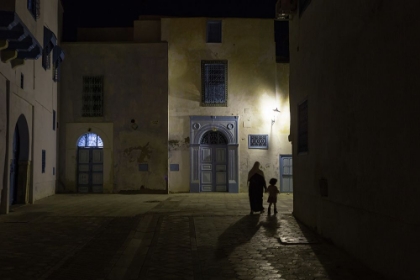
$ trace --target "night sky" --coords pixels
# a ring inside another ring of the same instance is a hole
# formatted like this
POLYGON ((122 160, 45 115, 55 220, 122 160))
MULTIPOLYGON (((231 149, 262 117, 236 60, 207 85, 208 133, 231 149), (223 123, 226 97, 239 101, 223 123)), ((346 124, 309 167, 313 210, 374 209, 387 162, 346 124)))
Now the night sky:
POLYGON ((77 27, 129 27, 133 25, 133 21, 141 15, 156 15, 180 17, 241 17, 264 18, 274 18, 276 0, 206 0, 119 0, 115 1, 91 0, 62 0, 64 8, 63 37, 63 41, 74 41, 76 38, 76 33, 77 27))

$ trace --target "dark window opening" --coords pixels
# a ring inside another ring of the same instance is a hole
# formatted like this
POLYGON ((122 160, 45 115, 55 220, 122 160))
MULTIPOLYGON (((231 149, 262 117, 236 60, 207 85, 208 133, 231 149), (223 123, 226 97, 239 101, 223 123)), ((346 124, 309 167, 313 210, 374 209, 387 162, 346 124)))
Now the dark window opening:
POLYGON ((56 128, 56 112, 57 111, 53 110, 53 129, 55 132, 56 128))
POLYGON ((308 152, 308 102, 307 100, 303 102, 298 106, 298 153, 304 153, 308 152))
POLYGON ((21 73, 20 85, 21 89, 24 89, 24 75, 25 74, 21 73))
POLYGON ((46 150, 42 150, 42 173, 45 173, 46 161, 46 150))
POLYGON ((228 74, 227 61, 202 61, 201 73, 202 77, 202 95, 201 106, 227 106, 227 86, 228 74))
POLYGON ((276 53, 276 62, 281 63, 289 63, 290 61, 289 44, 289 21, 275 21, 275 31, 276 53))
POLYGON ((221 43, 222 41, 222 24, 221 20, 209 20, 211 21, 207 21, 207 43, 221 43))

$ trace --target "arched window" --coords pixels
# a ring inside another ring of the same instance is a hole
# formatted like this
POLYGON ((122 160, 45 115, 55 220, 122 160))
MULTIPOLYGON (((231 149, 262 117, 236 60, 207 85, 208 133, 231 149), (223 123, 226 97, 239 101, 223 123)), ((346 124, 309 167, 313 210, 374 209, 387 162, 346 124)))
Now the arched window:
POLYGON ((203 136, 200 142, 201 144, 214 145, 227 145, 228 143, 227 139, 226 138, 221 132, 217 131, 216 132, 212 131, 207 131, 203 136))
POLYGON ((83 147, 87 148, 90 147, 103 148, 103 142, 99 135, 98 135, 94 133, 86 133, 79 138, 78 143, 78 147, 83 147))

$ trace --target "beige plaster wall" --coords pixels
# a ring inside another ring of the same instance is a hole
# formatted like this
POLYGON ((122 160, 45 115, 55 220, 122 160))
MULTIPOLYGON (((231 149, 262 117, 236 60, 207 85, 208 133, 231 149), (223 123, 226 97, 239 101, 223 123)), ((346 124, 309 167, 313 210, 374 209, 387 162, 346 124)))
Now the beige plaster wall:
POLYGON ((162 41, 168 41, 169 95, 169 163, 179 164, 180 172, 169 172, 169 192, 189 192, 190 165, 189 154, 189 116, 194 115, 223 116, 239 116, 239 166, 240 191, 247 191, 246 181, 247 173, 255 161, 260 161, 267 178, 274 177, 279 178, 279 154, 291 154, 291 146, 287 139, 289 132, 289 120, 287 92, 283 77, 288 75, 287 67, 277 67, 275 61, 274 24, 273 20, 263 19, 245 19, 223 18, 222 29, 223 36, 222 43, 212 44, 206 43, 206 18, 162 18, 162 41), (201 89, 201 60, 228 60, 228 107, 200 107, 201 89), (269 150, 248 149, 248 134, 269 134, 269 150), (276 121, 272 126, 273 111, 276 107, 283 112, 276 115, 276 121))
POLYGON ((418 129, 418 112, 420 81, 417 76, 420 59, 418 50, 420 20, 417 14, 419 2, 405 2, 403 8, 397 8, 391 1, 355 1, 349 2, 328 0, 324 1, 312 1, 300 18, 296 16, 290 23, 290 48, 291 54, 290 91, 294 163, 294 214, 301 220, 376 270, 393 279, 416 279, 417 275, 416 267, 420 246, 418 242, 420 219, 419 188, 420 182, 417 145, 420 141, 418 129), (297 104, 308 99, 309 117, 309 153, 297 156, 297 104), (320 197, 320 178, 327 179, 328 197, 320 197))
MULTIPOLYGON (((41 59, 37 60, 26 60, 24 64, 16 68, 12 69, 10 63, 6 63, 0 62, 0 76, 6 80, 10 81, 10 100, 9 133, 8 147, 9 155, 6 161, 7 165, 6 172, 0 179, 6 178, 6 195, 9 196, 9 181, 10 165, 12 153, 13 137, 15 127, 19 116, 23 115, 27 121, 29 138, 29 202, 33 202, 38 199, 51 195, 55 192, 55 176, 52 175, 52 169, 55 165, 56 157, 56 135, 52 128, 52 113, 57 107, 57 84, 53 80, 52 70, 43 70, 41 59), (41 168, 42 149, 47 149, 46 169, 46 173, 43 175, 41 168), (24 85, 23 90, 20 86, 21 74, 24 74, 24 85)), ((15 11, 39 43, 43 46, 43 29, 45 25, 56 34, 58 33, 58 21, 62 14, 58 14, 58 1, 41 1, 41 6, 40 17, 35 21, 27 8, 27 1, 23 0, 15 0, 15 11)), ((7 200, 2 200, 1 212, 7 212, 9 206, 7 200)), ((5 125, 0 118, 0 127, 5 125)), ((1 137, 5 143, 5 138, 1 137)), ((5 106, 4 102, 1 106, 5 106)))
POLYGON ((116 43, 111 44, 91 43, 68 43, 63 46, 66 53, 66 63, 63 67, 62 74, 65 78, 61 84, 60 115, 60 124, 68 128, 60 133, 60 169, 60 174, 65 174, 60 179, 60 190, 65 191, 74 190, 75 175, 74 151, 69 151, 69 147, 75 148, 77 138, 81 136, 82 132, 77 132, 74 128, 82 128, 83 134, 87 132, 88 126, 93 129, 102 126, 112 127, 112 133, 106 132, 112 140, 105 144, 110 160, 105 163, 110 168, 110 172, 106 172, 110 182, 106 187, 106 192, 118 192, 122 190, 147 190, 166 192, 167 156, 168 137, 167 80, 167 43, 152 44, 116 43), (104 75, 104 116, 99 118, 90 118, 82 117, 82 76, 104 75), (139 164, 148 164, 149 171, 139 171, 139 164), (130 121, 135 120, 135 127, 130 121))

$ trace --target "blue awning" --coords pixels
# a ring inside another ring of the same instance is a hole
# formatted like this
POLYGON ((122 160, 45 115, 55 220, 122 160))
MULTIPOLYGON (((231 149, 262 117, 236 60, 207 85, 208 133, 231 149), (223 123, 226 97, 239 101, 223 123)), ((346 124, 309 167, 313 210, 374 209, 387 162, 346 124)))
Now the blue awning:
MULTIPOLYGON (((37 59, 41 56, 42 52, 42 48, 40 44, 14 11, 0 11, 0 40, 7 41, 7 48, 1 51, 1 53, 10 54, 10 52, 17 52, 17 57, 13 59, 37 59)), ((5 54, 3 61, 10 61, 10 56, 5 54)), ((13 66, 13 61, 11 61, 13 66)))

